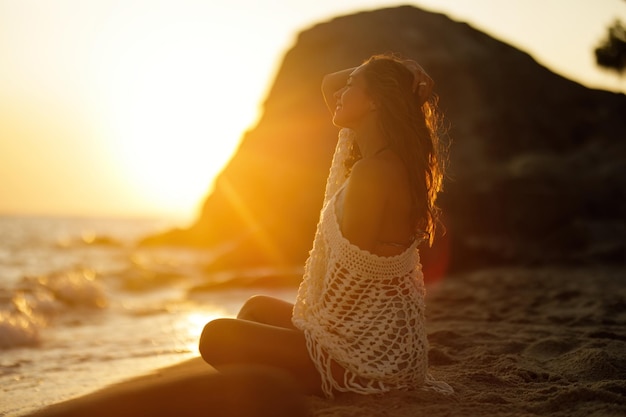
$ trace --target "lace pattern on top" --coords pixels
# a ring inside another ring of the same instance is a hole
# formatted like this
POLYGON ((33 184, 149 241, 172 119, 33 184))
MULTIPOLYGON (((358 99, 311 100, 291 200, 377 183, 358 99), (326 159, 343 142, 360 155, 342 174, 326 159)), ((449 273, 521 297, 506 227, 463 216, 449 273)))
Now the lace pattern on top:
POLYGON ((344 150, 349 148, 350 132, 341 131, 326 189, 325 199, 312 250, 305 266, 305 274, 299 289, 292 317, 293 324, 304 332, 311 357, 321 375, 323 392, 331 398, 334 391, 350 391, 363 394, 379 393, 395 389, 407 389, 421 387, 446 392, 453 391, 447 384, 434 381, 427 373, 427 341, 424 328, 424 286, 416 240, 401 255, 382 257, 363 250, 352 244, 342 235, 337 219, 334 202, 337 193, 345 181, 344 150), (337 382, 331 373, 333 361, 345 368, 343 380, 337 382))

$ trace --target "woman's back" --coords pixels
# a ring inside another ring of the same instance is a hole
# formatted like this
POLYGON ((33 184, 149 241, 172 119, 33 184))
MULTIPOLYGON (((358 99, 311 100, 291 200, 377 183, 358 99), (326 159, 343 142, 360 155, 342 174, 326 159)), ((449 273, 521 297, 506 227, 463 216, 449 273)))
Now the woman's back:
POLYGON ((354 166, 342 198, 343 206, 340 210, 343 214, 340 220, 341 228, 344 235, 350 242, 365 250, 380 256, 392 256, 403 252, 413 241, 415 236, 413 214, 410 190, 410 186, 406 169, 397 154, 389 150, 385 149, 374 156, 358 161, 354 166))

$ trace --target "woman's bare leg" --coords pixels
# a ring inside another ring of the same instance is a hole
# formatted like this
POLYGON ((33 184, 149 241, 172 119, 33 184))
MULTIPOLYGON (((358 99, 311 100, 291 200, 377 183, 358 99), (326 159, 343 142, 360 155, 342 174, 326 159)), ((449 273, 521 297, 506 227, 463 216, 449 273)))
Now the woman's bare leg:
POLYGON ((280 327, 295 329, 291 321, 293 304, 276 298, 261 295, 257 295, 250 298, 246 301, 240 310, 237 318, 280 327))
POLYGON ((310 357, 306 345, 304 334, 299 330, 277 326, 241 319, 218 319, 210 322, 206 325, 201 336, 199 348, 203 359, 218 370, 231 365, 262 365, 278 368, 288 372, 300 383, 304 393, 311 394, 320 394, 321 378, 310 357))
POLYGON ((32 415, 29 417, 136 417, 140 416, 229 417, 274 417, 278 416, 301 417, 307 416, 306 404, 290 376, 274 368, 254 367, 246 366, 228 368, 219 373, 199 373, 183 377, 171 378, 165 377, 146 382, 136 382, 132 387, 121 384, 120 388, 112 387, 85 397, 54 405, 32 415))

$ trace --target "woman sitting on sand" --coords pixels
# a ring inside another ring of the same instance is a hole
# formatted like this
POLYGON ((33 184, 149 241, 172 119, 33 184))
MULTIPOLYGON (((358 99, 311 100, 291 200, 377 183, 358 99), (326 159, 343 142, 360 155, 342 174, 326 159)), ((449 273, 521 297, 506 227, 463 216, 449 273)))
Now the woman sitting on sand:
POLYGON ((322 87, 325 101, 333 116, 333 123, 341 129, 328 180, 318 228, 295 304, 264 296, 253 297, 245 303, 236 319, 218 319, 207 324, 200 339, 200 352, 206 362, 218 369, 231 364, 261 364, 285 369, 301 383, 305 392, 333 396, 335 392, 377 393, 397 389, 423 388, 451 392, 447 384, 432 380, 427 371, 428 348, 424 326, 424 286, 417 246, 423 242, 432 243, 439 212, 434 202, 442 184, 443 171, 434 102, 431 98, 433 81, 416 62, 384 55, 372 57, 360 66, 324 76, 322 87))

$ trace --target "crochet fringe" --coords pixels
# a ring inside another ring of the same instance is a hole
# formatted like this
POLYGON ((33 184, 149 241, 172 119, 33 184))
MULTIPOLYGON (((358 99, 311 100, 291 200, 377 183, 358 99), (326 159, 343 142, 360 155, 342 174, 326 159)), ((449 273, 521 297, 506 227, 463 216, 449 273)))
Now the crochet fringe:
POLYGON ((428 347, 424 327, 424 284, 416 241, 402 254, 390 257, 382 257, 363 250, 352 244, 342 235, 335 211, 335 198, 346 180, 344 162, 353 139, 353 133, 344 128, 340 133, 326 188, 325 199, 312 250, 305 266, 305 274, 297 296, 292 319, 294 325, 305 333, 309 353, 322 378, 322 391, 331 399, 334 391, 373 394, 398 389, 422 389, 451 393, 453 388, 443 382, 435 381, 427 372, 427 359, 428 347), (337 381, 332 374, 333 362, 344 368, 343 380, 337 381))

